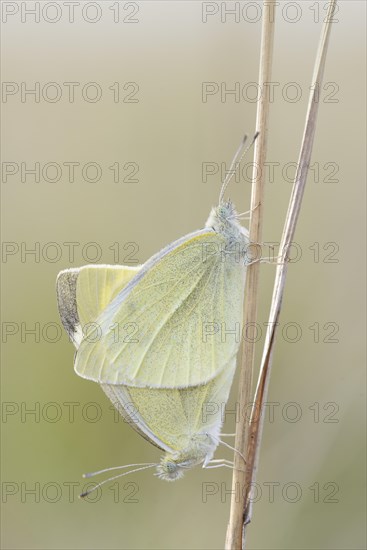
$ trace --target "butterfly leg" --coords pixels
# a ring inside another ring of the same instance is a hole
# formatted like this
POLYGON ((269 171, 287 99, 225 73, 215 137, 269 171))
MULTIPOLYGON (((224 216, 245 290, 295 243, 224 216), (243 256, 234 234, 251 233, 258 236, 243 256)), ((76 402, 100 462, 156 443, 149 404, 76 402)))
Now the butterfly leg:
POLYGON ((256 263, 265 263, 275 265, 282 265, 288 262, 286 261, 277 261, 281 259, 281 257, 279 256, 274 258, 272 258, 268 257, 260 258, 252 260, 246 264, 247 267, 256 263))
POLYGON ((228 464, 225 462, 221 463, 215 464, 214 465, 210 464, 205 466, 203 466, 203 468, 208 469, 213 469, 222 467, 226 467, 232 469, 233 469, 233 464, 228 464))
POLYGON ((232 461, 225 459, 213 459, 209 461, 209 464, 216 463, 224 463, 232 465, 234 464, 233 461, 232 461))

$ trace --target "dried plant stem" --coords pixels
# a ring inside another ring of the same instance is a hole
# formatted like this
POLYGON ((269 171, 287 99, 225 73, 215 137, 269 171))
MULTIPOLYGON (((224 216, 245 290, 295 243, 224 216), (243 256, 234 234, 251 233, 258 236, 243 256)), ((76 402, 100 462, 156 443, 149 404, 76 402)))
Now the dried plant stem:
MULTIPOLYGON (((249 228, 250 243, 260 243, 262 234, 263 200, 265 177, 264 165, 266 158, 266 152, 270 86, 265 85, 271 80, 271 67, 273 43, 275 0, 265 0, 263 6, 262 40, 261 45, 259 77, 259 84, 262 94, 258 106, 256 126, 259 136, 255 142, 254 159, 254 169, 251 202, 251 212, 249 228)), ((259 261, 248 266, 245 291, 244 326, 245 330, 249 329, 248 337, 243 339, 240 362, 241 366, 238 401, 240 413, 236 423, 236 432, 235 447, 244 456, 246 455, 248 430, 248 426, 250 415, 246 413, 250 404, 251 398, 252 375, 255 349, 250 327, 254 327, 257 319, 258 286, 259 276, 259 261)), ((242 491, 238 489, 245 486, 246 478, 245 466, 240 453, 235 453, 232 487, 232 495, 230 515, 225 546, 229 550, 241 549, 245 501, 242 500, 242 491)))
MULTIPOLYGON (((329 5, 329 10, 322 31, 318 50, 316 58, 313 78, 300 154, 296 174, 282 236, 280 247, 280 263, 277 268, 267 331, 262 358, 259 377, 250 421, 248 442, 247 463, 245 487, 246 492, 245 499, 246 504, 249 499, 251 484, 255 482, 259 458, 259 453, 263 427, 263 417, 261 413, 263 405, 266 401, 267 397, 276 332, 283 298, 287 269, 287 265, 289 248, 293 239, 303 197, 312 150, 316 126, 316 122, 319 102, 319 92, 322 82, 328 43, 331 27, 332 18, 337 0, 332 0, 329 5)), ((245 526, 251 519, 249 514, 245 519, 245 526)))

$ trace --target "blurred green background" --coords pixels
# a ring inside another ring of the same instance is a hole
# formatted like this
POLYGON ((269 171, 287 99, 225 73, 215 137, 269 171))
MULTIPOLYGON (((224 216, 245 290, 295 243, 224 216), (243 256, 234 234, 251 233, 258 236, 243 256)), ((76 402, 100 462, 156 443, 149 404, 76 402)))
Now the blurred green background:
MULTIPOLYGON (((174 485, 159 480, 148 470, 105 486, 89 503, 76 498, 84 485, 81 474, 109 466, 159 460, 160 453, 115 416, 99 386, 80 378, 73 373, 73 348, 61 328, 56 306, 55 279, 60 269, 92 263, 142 263, 167 243, 202 226, 219 195, 220 173, 202 177, 202 163, 229 163, 243 133, 254 133, 256 106, 253 83, 258 79, 260 27, 260 2, 106 2, 75 2, 73 9, 62 2, 41 2, 34 16, 35 2, 3 2, 2 79, 6 83, 2 106, 3 122, 2 233, 3 237, 2 326, 3 333, 2 380, 2 548, 63 549, 222 548, 229 514, 231 471, 194 469, 174 485), (202 100, 202 85, 210 81, 212 93, 202 100), (25 172, 39 162, 40 178, 25 172), (241 9, 237 16, 226 13, 225 8, 241 9), (67 172, 75 161, 74 182, 67 172), (39 97, 25 92, 38 87, 39 97), (203 9, 212 12, 203 22, 203 9), (241 96, 228 93, 237 87, 241 96)), ((365 3, 342 1, 332 30, 311 169, 296 238, 303 257, 290 266, 270 390, 273 416, 267 414, 252 525, 248 531, 248 549, 365 549, 365 514, 364 227, 365 171, 365 3)), ((264 242, 279 241, 291 187, 287 164, 297 161, 317 43, 327 2, 280 2, 277 14, 273 70, 274 100, 271 106, 268 160, 275 169, 266 179, 264 242)), ((228 192, 241 213, 249 208, 251 161, 249 153, 241 179, 232 183, 228 192)), ((271 265, 262 265, 259 324, 263 338, 275 270, 271 265)), ((237 390, 235 381, 227 410, 234 409, 237 390)), ((234 416, 228 413, 224 430, 233 432, 234 416)), ((230 458, 230 451, 219 447, 216 456, 230 458)))

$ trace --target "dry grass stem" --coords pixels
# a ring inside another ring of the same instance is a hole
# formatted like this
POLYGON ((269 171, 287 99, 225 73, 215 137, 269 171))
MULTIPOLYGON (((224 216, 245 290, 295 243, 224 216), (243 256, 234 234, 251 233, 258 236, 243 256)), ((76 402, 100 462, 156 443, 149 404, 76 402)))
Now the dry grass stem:
MULTIPOLYGON (((248 503, 250 494, 249 488, 256 478, 263 427, 263 421, 262 408, 267 398, 275 339, 285 286, 289 248, 294 237, 296 225, 298 220, 310 162, 316 126, 316 122, 319 103, 319 92, 322 82, 332 18, 337 0, 333 0, 329 5, 329 11, 323 26, 316 59, 308 108, 298 164, 280 245, 280 263, 277 267, 269 318, 259 375, 250 422, 250 428, 248 440, 249 444, 247 456, 246 501, 248 503)), ((251 518, 249 511, 245 521, 244 533, 247 524, 251 518)))
MULTIPOLYGON (((263 200, 265 179, 264 164, 266 160, 267 133, 269 106, 269 86, 264 85, 271 80, 271 72, 274 26, 274 18, 275 2, 264 1, 263 10, 262 38, 260 54, 259 83, 262 95, 258 105, 256 126, 259 136, 255 142, 253 183, 251 201, 251 212, 249 228, 250 243, 260 243, 262 235, 263 200)), ((232 495, 230 515, 226 540, 226 549, 231 550, 241 548, 244 512, 244 502, 238 501, 236 488, 245 486, 246 476, 243 466, 243 460, 239 453, 235 453, 232 486, 232 495)), ((253 338, 249 337, 243 340, 240 357, 241 370, 240 375, 238 401, 241 412, 246 410, 251 401, 252 376, 255 348, 253 338)), ((243 324, 244 328, 256 326, 257 313, 259 270, 260 266, 259 261, 248 266, 245 289, 244 319, 243 324)), ((240 415, 236 427, 235 447, 242 455, 246 456, 249 414, 240 415)))

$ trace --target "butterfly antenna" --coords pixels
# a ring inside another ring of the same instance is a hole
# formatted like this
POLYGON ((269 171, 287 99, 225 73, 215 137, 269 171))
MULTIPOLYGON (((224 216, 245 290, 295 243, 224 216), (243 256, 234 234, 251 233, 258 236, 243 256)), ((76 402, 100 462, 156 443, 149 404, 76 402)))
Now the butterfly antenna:
POLYGON ((88 478, 93 477, 100 474, 111 471, 121 469, 132 467, 143 466, 153 466, 156 464, 154 463, 141 463, 137 464, 131 464, 114 467, 111 467, 94 472, 90 473, 83 474, 82 478, 88 478))
POLYGON ((250 144, 243 150, 244 147, 247 140, 247 135, 245 134, 237 150, 231 163, 230 168, 222 184, 219 199, 219 203, 220 205, 223 201, 224 194, 229 183, 235 173, 234 167, 237 163, 240 164, 243 158, 247 152, 252 146, 257 138, 260 132, 256 132, 250 144))
POLYGON ((150 468, 158 465, 154 463, 147 465, 146 465, 132 470, 128 472, 124 472, 115 476, 113 476, 99 483, 98 484, 79 495, 80 498, 84 498, 102 486, 107 483, 115 480, 126 475, 127 475, 143 470, 150 468))

